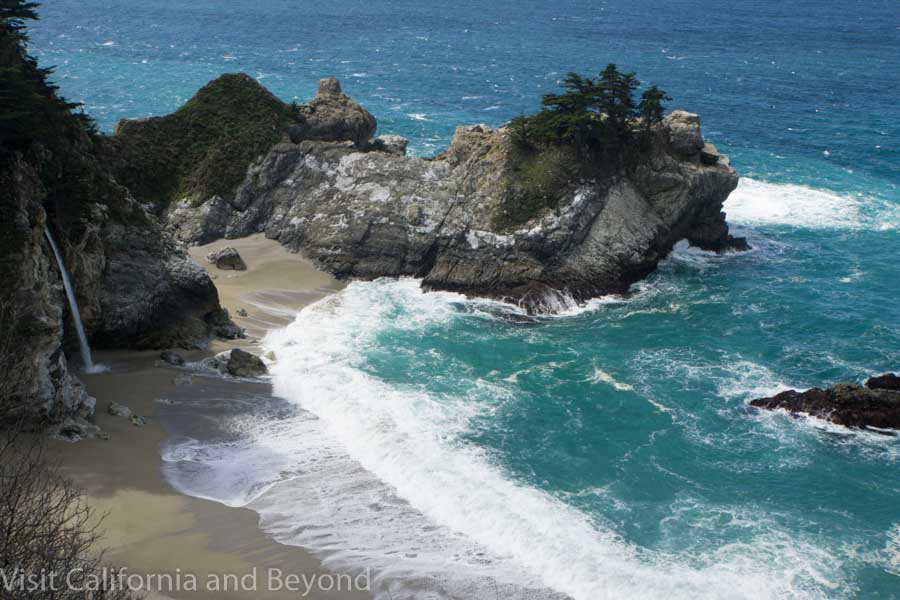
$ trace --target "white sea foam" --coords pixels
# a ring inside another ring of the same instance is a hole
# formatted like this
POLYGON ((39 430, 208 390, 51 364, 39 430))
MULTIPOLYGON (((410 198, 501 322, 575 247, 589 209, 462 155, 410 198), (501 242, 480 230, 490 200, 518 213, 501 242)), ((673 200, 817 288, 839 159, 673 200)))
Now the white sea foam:
POLYGON ((867 197, 847 195, 793 184, 775 184, 742 177, 737 188, 729 197, 724 206, 729 222, 742 225, 785 225, 813 229, 855 229, 872 228, 882 230, 892 230, 898 228, 898 210, 896 204, 890 203, 867 197))
POLYGON ((896 576, 900 577, 900 523, 896 523, 887 533, 887 539, 884 550, 885 562, 885 567, 888 572, 896 576))
MULTIPOLYGON (((776 571, 757 559, 766 546, 727 547, 687 564, 631 546, 581 512, 540 491, 508 479, 484 452, 460 440, 471 419, 486 408, 463 398, 437 398, 421 390, 390 386, 366 373, 360 362, 363 354, 385 327, 414 331, 461 315, 453 306, 463 298, 452 294, 422 294, 416 281, 352 284, 342 293, 305 309, 291 326, 265 341, 281 359, 273 368, 277 392, 316 415, 327 432, 353 460, 337 459, 343 489, 354 493, 331 492, 355 504, 376 498, 385 520, 376 526, 388 528, 393 548, 378 547, 378 543, 358 544, 353 522, 336 538, 328 534, 325 546, 389 568, 383 560, 385 550, 414 555, 401 570, 436 566, 438 561, 427 560, 452 549, 461 566, 481 557, 482 573, 506 583, 529 573, 537 582, 578 599, 617 597, 767 597, 817 595, 812 587, 821 584, 818 566, 806 562, 801 552, 780 553, 790 566, 776 571)), ((289 517, 263 519, 285 536, 310 516, 296 506, 289 517)), ((254 503, 262 508, 269 501, 267 513, 283 514, 293 496, 277 499, 278 485, 254 503)), ((317 440, 332 451, 333 444, 307 432, 292 439, 317 440)), ((334 515, 329 512, 317 526, 327 528, 334 515)), ((304 535, 303 543, 316 548, 316 540, 304 535)))
POLYGON ((602 382, 610 385, 617 390, 624 391, 630 391, 634 389, 631 385, 617 381, 614 377, 600 368, 595 366, 591 381, 597 383, 602 382))
MULTIPOLYGON (((474 382, 469 395, 451 396, 429 392, 422 386, 390 384, 367 371, 366 356, 385 334, 422 335, 455 319, 484 318, 475 310, 459 310, 468 303, 456 293, 422 293, 417 280, 353 282, 345 290, 303 309, 290 326, 267 337, 263 345, 279 357, 271 369, 277 394, 298 405, 298 413, 279 419, 265 418, 247 426, 242 440, 207 446, 188 439, 172 446, 165 458, 182 473, 173 481, 182 491, 258 510, 263 527, 282 542, 310 548, 336 569, 373 568, 378 598, 419 598, 424 584, 433 597, 513 597, 550 598, 565 594, 576 600, 631 597, 650 598, 813 598, 834 596, 841 582, 823 574, 837 571, 834 557, 774 532, 761 532, 748 541, 686 554, 655 552, 628 543, 597 519, 540 490, 512 479, 484 450, 465 440, 474 419, 487 416, 510 395, 509 383, 474 382)), ((625 386, 597 368, 597 380, 625 386)))

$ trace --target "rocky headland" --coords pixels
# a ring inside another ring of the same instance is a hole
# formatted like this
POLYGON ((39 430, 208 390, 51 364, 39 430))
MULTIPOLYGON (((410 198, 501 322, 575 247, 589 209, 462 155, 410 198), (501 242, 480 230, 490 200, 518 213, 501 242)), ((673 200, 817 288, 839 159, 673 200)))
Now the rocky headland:
POLYGON ((448 149, 434 159, 406 156, 407 140, 395 135, 376 136, 376 119, 344 93, 336 79, 322 79, 316 97, 307 104, 285 104, 245 74, 217 77, 173 115, 121 122, 110 137, 63 118, 51 133, 8 155, 2 170, 4 252, 0 266, 11 291, 2 298, 9 342, 15 351, 5 356, 7 372, 20 374, 6 386, 4 405, 19 406, 50 420, 94 410, 88 395, 67 367, 65 352, 75 348, 59 272, 43 234, 46 227, 58 240, 92 346, 130 348, 195 347, 215 335, 240 336, 219 304, 216 288, 204 269, 187 257, 185 246, 261 233, 310 258, 320 269, 340 278, 419 277, 426 289, 450 290, 514 302, 533 313, 553 312, 597 295, 622 292, 654 269, 680 239, 714 252, 746 248, 746 241, 730 236, 721 206, 739 179, 726 158, 702 139, 698 115, 676 110, 652 127, 650 141, 634 159, 596 177, 578 175, 558 188, 554 205, 523 212, 510 204, 516 175, 510 166, 509 127, 459 126, 448 149))
MULTIPOLYGON (((216 98, 230 92, 246 99, 257 115, 234 127, 253 141, 270 133, 270 124, 287 122, 281 136, 252 160, 245 160, 246 175, 230 190, 211 191, 182 184, 168 187, 186 191, 161 196, 157 190, 146 195, 173 237, 187 244, 202 244, 218 238, 239 238, 259 231, 310 258, 322 269, 341 278, 420 277, 426 289, 450 290, 514 302, 533 312, 554 312, 569 303, 608 293, 619 293, 652 271, 679 239, 714 252, 747 248, 745 240, 731 238, 721 206, 739 179, 726 158, 701 137, 699 116, 682 111, 672 112, 653 131, 652 143, 636 160, 601 179, 579 178, 561 187, 555 208, 538 210, 515 222, 507 218, 510 179, 508 127, 493 129, 485 125, 459 126, 447 151, 432 159, 406 156, 406 141, 398 136, 375 137, 376 121, 366 110, 345 95, 336 79, 323 79, 316 97, 308 105, 282 105, 254 80, 242 75, 225 75, 205 87, 181 110, 169 116, 120 124, 113 138, 113 164, 126 165, 119 180, 127 181, 134 173, 159 172, 159 180, 197 181, 217 165, 208 165, 208 156, 221 153, 216 145, 196 165, 180 161, 166 166, 156 156, 137 156, 165 132, 169 145, 180 148, 209 143, 178 123, 188 118, 182 112, 216 104, 216 98)), ((217 120, 234 123, 244 118, 237 114, 225 117, 219 112, 217 120)))
POLYGON ((826 389, 814 388, 804 391, 789 390, 772 397, 756 399, 750 402, 751 406, 771 410, 783 410, 793 415, 808 415, 850 428, 883 430, 888 429, 900 430, 900 377, 892 373, 868 379, 864 386, 854 382, 840 383, 826 389))

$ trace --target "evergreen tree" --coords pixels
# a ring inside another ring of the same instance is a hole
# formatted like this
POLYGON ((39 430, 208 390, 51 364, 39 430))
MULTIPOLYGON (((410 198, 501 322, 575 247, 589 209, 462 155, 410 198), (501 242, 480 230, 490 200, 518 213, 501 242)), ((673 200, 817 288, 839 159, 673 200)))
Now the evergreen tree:
POLYGON ((95 129, 87 115, 71 113, 72 109, 80 105, 67 102, 57 95, 57 87, 48 82, 52 69, 39 67, 37 61, 27 53, 28 36, 26 30, 26 22, 37 19, 37 3, 25 0, 0 0, 0 155, 24 149, 33 141, 58 135, 63 123, 75 123, 91 132, 95 129))
POLYGON ((653 85, 647 89, 642 93, 641 100, 639 104, 639 115, 643 121, 644 126, 648 129, 653 126, 659 124, 662 120, 662 115, 665 109, 663 102, 673 100, 664 91, 653 85))

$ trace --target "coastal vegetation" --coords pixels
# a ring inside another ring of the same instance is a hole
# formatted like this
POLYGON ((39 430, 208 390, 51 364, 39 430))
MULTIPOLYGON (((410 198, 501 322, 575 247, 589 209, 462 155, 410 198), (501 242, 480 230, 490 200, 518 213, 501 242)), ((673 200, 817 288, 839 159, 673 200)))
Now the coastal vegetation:
POLYGON ((520 225, 547 209, 554 209, 571 184, 581 178, 602 180, 630 161, 646 147, 653 127, 661 122, 665 103, 671 99, 655 85, 646 88, 637 101, 635 95, 640 83, 634 72, 621 72, 615 64, 610 64, 594 79, 571 71, 562 82, 563 92, 543 95, 542 108, 537 114, 516 117, 510 124, 510 143, 506 184, 506 197, 495 217, 495 225, 503 229, 520 225))
POLYGON ((57 92, 57 87, 48 81, 53 69, 40 67, 36 59, 27 53, 27 22, 37 19, 37 3, 20 0, 0 0, 0 159, 8 160, 13 151, 26 151, 36 140, 52 144, 62 130, 77 128, 96 134, 96 128, 92 120, 81 111, 74 111, 81 105, 64 100, 57 92))
POLYGON ((276 97, 246 74, 225 74, 205 86, 191 99, 171 115, 123 121, 119 123, 113 136, 105 138, 105 152, 119 182, 126 186, 140 200, 152 203, 161 209, 178 200, 185 199, 198 203, 216 195, 229 198, 243 178, 250 163, 277 143, 293 119, 296 109, 276 97))

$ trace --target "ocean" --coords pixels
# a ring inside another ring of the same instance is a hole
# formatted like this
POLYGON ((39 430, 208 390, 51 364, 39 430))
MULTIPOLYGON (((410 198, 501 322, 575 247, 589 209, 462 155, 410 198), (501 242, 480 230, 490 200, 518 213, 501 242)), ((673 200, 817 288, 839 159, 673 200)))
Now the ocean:
POLYGON ((725 205, 734 234, 748 236, 752 252, 718 256, 679 245, 658 270, 624 297, 602 297, 556 317, 522 321, 509 306, 447 293, 421 293, 416 280, 360 282, 301 311, 293 324, 262 341, 279 358, 273 369, 274 397, 237 412, 215 439, 199 439, 182 432, 163 447, 166 476, 185 493, 257 510, 262 528, 281 541, 310 548, 334 569, 375 571, 377 593, 384 598, 900 598, 900 437, 849 431, 813 420, 755 411, 746 402, 784 389, 820 386, 900 369, 900 120, 900 33, 896 1, 751 1, 721 5, 683 1, 460 2, 444 5, 407 1, 197 1, 69 0, 44 4, 30 49, 46 65, 56 65, 59 87, 110 131, 118 120, 171 112, 216 74, 245 70, 285 100, 309 100, 320 77, 337 75, 347 93, 378 117, 380 132, 408 136, 412 153, 428 157, 446 148, 456 124, 498 124, 529 110, 570 70, 595 74, 611 61, 668 90, 674 107, 701 113, 705 137, 728 155, 743 180, 725 205))

